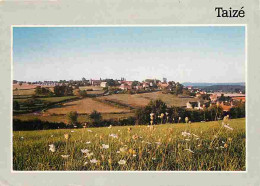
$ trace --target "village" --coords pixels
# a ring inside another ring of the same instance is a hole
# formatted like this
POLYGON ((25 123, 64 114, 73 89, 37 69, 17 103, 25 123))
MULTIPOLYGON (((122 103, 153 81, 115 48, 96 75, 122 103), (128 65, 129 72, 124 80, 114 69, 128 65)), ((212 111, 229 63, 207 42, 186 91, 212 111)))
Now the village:
MULTIPOLYGON (((17 90, 18 89, 34 89, 37 87, 43 87, 47 88, 51 90, 54 87, 64 86, 71 87, 73 90, 78 90, 82 87, 89 87, 85 89, 88 90, 89 95, 100 96, 106 96, 114 94, 136 94, 156 92, 160 92, 163 94, 172 94, 177 96, 181 99, 190 98, 195 98, 196 101, 192 100, 188 100, 185 105, 182 105, 183 108, 189 109, 202 110, 213 105, 221 106, 224 112, 228 113, 232 107, 237 106, 240 102, 245 103, 245 94, 243 94, 242 90, 236 90, 236 92, 223 92, 220 90, 214 92, 212 91, 207 91, 202 88, 198 88, 191 86, 185 86, 178 82, 172 81, 167 81, 167 78, 162 78, 162 80, 156 79, 146 79, 142 81, 130 81, 123 77, 119 80, 107 79, 90 79, 88 80, 83 77, 82 80, 73 80, 65 81, 67 80, 53 81, 44 81, 26 82, 14 80, 13 83, 13 88, 17 90), (98 90, 103 90, 99 94, 94 91, 92 90, 96 88, 101 88, 98 90), (94 94, 91 94, 91 91, 95 92, 94 94)), ((70 93, 75 95, 75 91, 73 91, 70 93)))

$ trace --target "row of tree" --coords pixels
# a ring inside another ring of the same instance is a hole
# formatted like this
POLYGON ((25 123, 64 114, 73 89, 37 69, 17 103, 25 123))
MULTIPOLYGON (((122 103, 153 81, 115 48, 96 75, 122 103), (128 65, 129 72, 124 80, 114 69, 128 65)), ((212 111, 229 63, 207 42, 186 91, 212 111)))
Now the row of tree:
POLYGON ((160 100, 154 100, 156 101, 151 101, 146 107, 137 109, 136 114, 135 116, 138 124, 147 124, 151 123, 151 114, 153 115, 152 122, 153 120, 153 124, 164 123, 176 123, 185 122, 185 118, 188 117, 190 121, 194 122, 207 121, 212 121, 217 120, 220 118, 222 119, 225 115, 229 114, 231 118, 238 118, 245 117, 245 105, 244 103, 240 103, 240 104, 234 107, 228 112, 223 112, 223 110, 221 106, 213 105, 209 107, 202 110, 186 109, 187 108, 177 107, 168 107, 165 103, 160 100))

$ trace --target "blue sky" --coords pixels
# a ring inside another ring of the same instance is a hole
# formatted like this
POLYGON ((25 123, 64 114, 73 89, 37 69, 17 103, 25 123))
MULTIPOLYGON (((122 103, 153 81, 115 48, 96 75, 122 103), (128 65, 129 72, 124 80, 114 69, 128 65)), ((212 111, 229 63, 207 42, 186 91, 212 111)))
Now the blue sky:
POLYGON ((104 78, 117 78, 124 77, 128 80, 142 80, 146 78, 154 78, 161 79, 166 76, 170 80, 182 82, 241 82, 245 81, 245 27, 218 26, 196 27, 161 27, 156 27, 13 27, 13 51, 14 79, 18 80, 29 81, 71 79, 91 78, 95 79, 104 78))

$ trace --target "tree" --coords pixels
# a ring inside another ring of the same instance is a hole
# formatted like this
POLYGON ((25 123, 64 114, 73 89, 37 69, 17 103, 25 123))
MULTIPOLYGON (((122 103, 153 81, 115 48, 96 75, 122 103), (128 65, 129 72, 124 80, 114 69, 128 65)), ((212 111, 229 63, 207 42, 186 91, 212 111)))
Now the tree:
POLYGON ((90 115, 90 119, 95 123, 96 123, 100 122, 102 118, 101 113, 96 111, 95 109, 90 115))
POLYGON ((72 111, 67 114, 68 123, 73 125, 77 124, 78 114, 76 111, 72 111))
POLYGON ((73 95, 73 88, 70 86, 63 85, 61 86, 55 86, 54 88, 54 92, 56 96, 66 96, 73 95))
POLYGON ((19 105, 18 101, 14 101, 13 104, 13 110, 20 110, 20 103, 19 105))

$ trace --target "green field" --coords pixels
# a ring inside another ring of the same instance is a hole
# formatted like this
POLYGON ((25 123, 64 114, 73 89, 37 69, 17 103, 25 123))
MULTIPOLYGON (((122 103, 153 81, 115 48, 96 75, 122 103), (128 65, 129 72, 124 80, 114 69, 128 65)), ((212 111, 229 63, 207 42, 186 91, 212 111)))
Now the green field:
POLYGON ((228 123, 230 128, 222 126, 221 121, 201 123, 181 124, 168 124, 158 125, 151 127, 144 126, 122 127, 100 128, 66 129, 35 131, 21 131, 14 132, 13 141, 13 169, 16 170, 115 170, 161 170, 183 171, 194 170, 211 171, 215 170, 222 171, 245 171, 246 149, 245 122, 245 118, 229 120, 228 123), (67 141, 64 137, 65 133, 71 136, 67 141), (56 149, 49 147, 52 143, 56 149))

